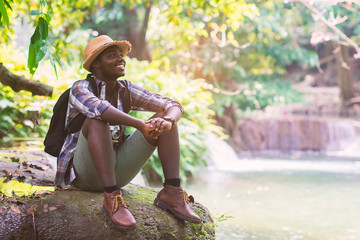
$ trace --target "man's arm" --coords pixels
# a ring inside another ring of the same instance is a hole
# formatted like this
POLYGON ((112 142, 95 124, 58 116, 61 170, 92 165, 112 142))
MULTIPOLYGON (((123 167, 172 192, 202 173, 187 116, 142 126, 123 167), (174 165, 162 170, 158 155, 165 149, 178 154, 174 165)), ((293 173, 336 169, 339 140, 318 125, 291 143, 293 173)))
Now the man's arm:
POLYGON ((156 113, 145 123, 150 123, 153 128, 154 126, 154 131, 152 131, 151 135, 154 139, 161 135, 163 131, 169 131, 173 126, 181 117, 184 112, 182 105, 178 102, 167 97, 164 97, 156 93, 149 92, 149 91, 143 88, 133 84, 130 84, 129 90, 130 90, 132 102, 132 110, 145 111, 150 111, 156 113), (165 116, 169 117, 173 119, 173 121, 168 121, 164 119, 165 116))
POLYGON ((101 118, 102 120, 111 124, 115 124, 129 126, 133 127, 139 130, 145 135, 150 135, 150 131, 154 130, 154 128, 150 123, 144 122, 136 118, 132 117, 132 116, 121 111, 112 106, 110 106, 102 113, 101 118))
POLYGON ((168 116, 174 119, 175 121, 175 123, 179 121, 182 116, 183 112, 181 110, 178 106, 174 106, 170 107, 166 112, 166 115, 164 116, 168 116))

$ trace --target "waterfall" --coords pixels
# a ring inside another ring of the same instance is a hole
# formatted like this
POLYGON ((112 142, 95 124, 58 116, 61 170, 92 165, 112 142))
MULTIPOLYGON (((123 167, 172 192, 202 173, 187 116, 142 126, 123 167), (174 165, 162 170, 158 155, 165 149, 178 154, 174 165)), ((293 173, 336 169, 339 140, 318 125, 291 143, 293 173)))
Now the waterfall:
POLYGON ((352 119, 327 118, 293 117, 284 119, 245 119, 238 123, 230 143, 238 154, 244 151, 256 152, 275 151, 290 153, 295 151, 327 153, 345 151, 349 154, 355 154, 360 157, 360 148, 358 147, 360 143, 360 123, 352 119), (347 149, 351 146, 351 150, 347 149))

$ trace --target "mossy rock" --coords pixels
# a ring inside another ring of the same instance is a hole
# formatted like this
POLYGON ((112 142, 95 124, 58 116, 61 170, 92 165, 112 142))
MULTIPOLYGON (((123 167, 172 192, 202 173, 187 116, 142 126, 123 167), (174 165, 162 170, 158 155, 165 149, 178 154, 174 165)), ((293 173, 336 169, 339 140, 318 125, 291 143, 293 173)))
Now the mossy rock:
POLYGON ((181 240, 188 239, 215 239, 215 234, 213 221, 207 208, 198 203, 190 204, 191 209, 202 218, 202 224, 195 224, 178 219, 170 213, 159 208, 153 205, 153 202, 159 189, 130 184, 122 190, 125 201, 128 205, 137 222, 137 227, 131 230, 123 231, 113 228, 102 209, 103 199, 103 194, 89 192, 69 190, 57 191, 54 193, 41 198, 31 199, 23 199, 20 201, 10 201, 4 198, 0 203, 0 239, 6 240, 21 239, 51 240, 78 239, 129 239, 144 240, 167 239, 165 240, 177 239, 181 240))

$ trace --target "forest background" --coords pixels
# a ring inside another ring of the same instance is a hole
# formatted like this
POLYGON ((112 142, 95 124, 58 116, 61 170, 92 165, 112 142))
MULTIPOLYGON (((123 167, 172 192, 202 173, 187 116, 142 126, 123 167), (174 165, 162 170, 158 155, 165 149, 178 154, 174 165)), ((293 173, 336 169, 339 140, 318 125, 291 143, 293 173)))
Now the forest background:
MULTIPOLYGON (((337 81, 320 81, 314 84, 334 84, 339 86, 341 103, 338 111, 340 115, 354 115, 354 111, 348 111, 357 101, 356 73, 354 65, 359 54, 359 3, 355 1, 284 1, 196 0, 192 1, 178 0, 163 1, 159 0, 99 0, 81 0, 75 1, 61 0, 0 0, 0 147, 9 147, 18 141, 43 139, 47 131, 52 113, 52 108, 61 93, 72 85, 75 80, 85 78, 87 73, 82 67, 84 47, 89 40, 101 34, 106 34, 115 39, 131 41, 133 49, 127 58, 126 79, 162 95, 171 97, 181 102, 185 109, 185 115, 179 124, 181 135, 181 177, 190 176, 198 166, 205 166, 208 158, 206 141, 209 131, 223 138, 231 137, 233 124, 257 110, 263 111, 270 106, 282 106, 293 102, 307 104, 302 94, 292 87, 294 83, 303 82, 305 73, 322 73, 326 69, 337 69, 337 81)), ((148 178, 155 179, 163 174, 155 153, 145 168, 148 178)), ((130 113, 145 120, 149 115, 145 113, 130 113)))

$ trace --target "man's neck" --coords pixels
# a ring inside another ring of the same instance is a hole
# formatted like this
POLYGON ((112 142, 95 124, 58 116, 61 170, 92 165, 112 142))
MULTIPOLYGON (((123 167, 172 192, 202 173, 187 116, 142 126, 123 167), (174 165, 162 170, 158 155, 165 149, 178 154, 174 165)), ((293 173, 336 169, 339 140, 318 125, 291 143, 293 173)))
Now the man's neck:
POLYGON ((100 76, 97 74, 93 74, 95 78, 106 83, 106 86, 112 89, 113 88, 116 86, 117 79, 111 79, 105 78, 105 77, 100 75, 100 76))
POLYGON ((106 88, 105 93, 105 97, 107 100, 111 98, 113 94, 113 90, 115 89, 117 82, 117 80, 107 81, 103 79, 97 75, 96 76, 93 72, 93 75, 95 79, 100 81, 105 82, 106 88))
POLYGON ((114 81, 104 81, 106 84, 107 93, 109 90, 109 92, 113 90, 115 88, 117 80, 116 82, 116 80, 114 81))

